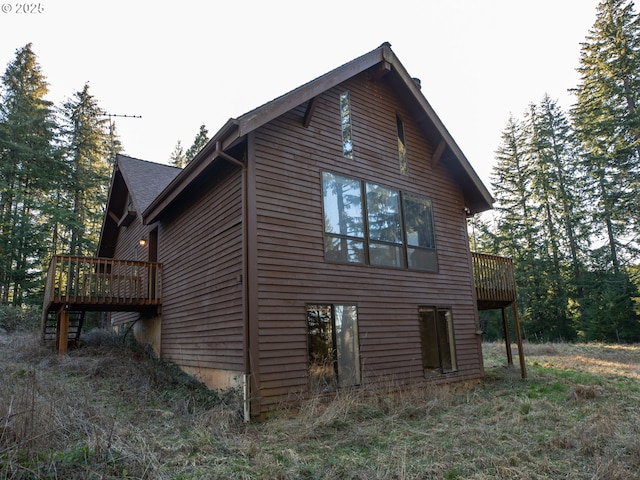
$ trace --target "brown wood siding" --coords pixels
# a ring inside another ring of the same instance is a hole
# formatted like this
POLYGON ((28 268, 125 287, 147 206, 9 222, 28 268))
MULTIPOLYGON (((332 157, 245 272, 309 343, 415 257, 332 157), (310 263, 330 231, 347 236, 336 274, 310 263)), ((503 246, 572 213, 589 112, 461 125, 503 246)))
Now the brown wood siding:
MULTIPOLYGON (((121 260, 131 260, 148 261, 148 250, 144 247, 140 247, 139 242, 141 238, 148 238, 147 227, 142 224, 139 217, 136 217, 131 224, 127 227, 122 226, 118 228, 118 234, 113 258, 121 260), (137 251, 137 259, 136 256, 136 249, 137 251)), ((140 317, 140 313, 136 312, 114 312, 110 314, 112 325, 120 325, 135 321, 140 317)))
POLYGON ((237 168, 232 171, 225 169, 209 174, 204 182, 198 185, 195 191, 188 192, 188 200, 183 202, 184 208, 179 215, 160 222, 158 238, 158 260, 163 263, 162 357, 184 366, 243 371, 242 250, 242 226, 241 173, 237 168))
POLYGON ((442 164, 431 168, 431 155, 436 146, 427 144, 416 123, 383 81, 373 81, 363 74, 321 95, 309 127, 302 126, 306 105, 302 105, 261 128, 255 134, 256 167, 257 269, 259 290, 257 296, 260 331, 260 360, 261 410, 276 408, 282 394, 307 390, 307 342, 305 304, 315 302, 354 304, 358 305, 358 320, 363 383, 386 381, 424 383, 419 335, 418 305, 434 305, 452 308, 459 372, 435 378, 436 382, 476 379, 482 376, 479 345, 476 333, 477 313, 474 303, 470 258, 462 192, 442 164), (439 266, 438 273, 328 263, 324 261, 321 174, 325 170, 432 197, 439 266), (339 94, 346 90, 350 91, 354 156, 352 160, 343 158, 340 127, 339 94), (405 121, 409 176, 402 175, 399 169, 396 130, 396 113, 405 121))

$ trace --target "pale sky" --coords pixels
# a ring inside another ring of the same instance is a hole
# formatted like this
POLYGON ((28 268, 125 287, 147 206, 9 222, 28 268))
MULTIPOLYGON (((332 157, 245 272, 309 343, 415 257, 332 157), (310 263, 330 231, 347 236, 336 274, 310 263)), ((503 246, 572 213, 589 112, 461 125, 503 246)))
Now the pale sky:
POLYGON ((530 103, 539 103, 546 92, 566 110, 574 102, 567 90, 576 86, 580 47, 594 22, 598 0, 327 0, 312 2, 300 0, 262 0, 153 2, 146 0, 113 0, 98 2, 75 0, 44 0, 26 5, 41 7, 30 13, 19 12, 24 4, 0 0, 0 74, 15 57, 15 51, 30 42, 51 88, 48 98, 59 106, 87 83, 102 108, 113 114, 142 116, 138 119, 123 118, 116 121, 125 154, 166 164, 178 140, 188 149, 203 122, 213 136, 229 118, 235 118, 371 50, 387 40, 411 76, 421 78, 423 93, 487 186, 502 131, 511 113, 520 119, 530 103))

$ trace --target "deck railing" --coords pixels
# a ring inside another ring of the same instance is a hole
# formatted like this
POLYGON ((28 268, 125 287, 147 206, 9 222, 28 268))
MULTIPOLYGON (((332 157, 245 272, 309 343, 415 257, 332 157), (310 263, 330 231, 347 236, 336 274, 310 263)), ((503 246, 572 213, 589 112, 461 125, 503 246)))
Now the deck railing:
POLYGON ((49 310, 52 305, 98 306, 111 304, 135 307, 161 305, 162 264, 154 262, 145 262, 86 257, 57 255, 52 257, 47 276, 44 300, 44 311, 49 310))
POLYGON ((472 252, 472 264, 477 300, 480 307, 484 305, 488 306, 502 304, 507 304, 516 300, 516 288, 513 263, 511 258, 503 257, 472 252))

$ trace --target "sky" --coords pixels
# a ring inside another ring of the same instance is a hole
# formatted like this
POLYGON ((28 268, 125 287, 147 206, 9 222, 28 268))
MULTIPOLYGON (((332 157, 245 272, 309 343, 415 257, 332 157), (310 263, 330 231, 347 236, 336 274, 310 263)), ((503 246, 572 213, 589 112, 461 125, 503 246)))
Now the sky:
POLYGON ((529 104, 540 102, 546 93, 566 110, 575 102, 568 90, 577 85, 580 47, 594 22, 598 0, 326 0, 313 2, 300 0, 262 0, 153 2, 146 0, 114 0, 98 2, 75 0, 41 0, 26 4, 9 0, 0 0, 0 74, 13 61, 17 50, 30 42, 50 86, 47 98, 59 106, 89 83, 91 93, 107 113, 142 117, 115 119, 125 154, 166 164, 179 139, 188 149, 203 123, 212 137, 230 118, 235 118, 387 42, 411 76, 422 80, 422 92, 488 188, 501 135, 510 116, 521 119, 529 104))

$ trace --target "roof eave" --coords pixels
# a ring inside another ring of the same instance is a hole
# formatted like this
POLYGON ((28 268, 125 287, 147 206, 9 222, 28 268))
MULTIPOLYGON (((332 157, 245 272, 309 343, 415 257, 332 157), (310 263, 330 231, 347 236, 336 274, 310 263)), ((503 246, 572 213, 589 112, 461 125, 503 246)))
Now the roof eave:
POLYGON ((236 144, 240 137, 238 120, 232 118, 228 120, 224 126, 216 133, 189 163, 150 204, 142 214, 143 224, 149 224, 155 222, 161 214, 188 186, 195 179, 217 158, 220 150, 224 150, 236 144))

